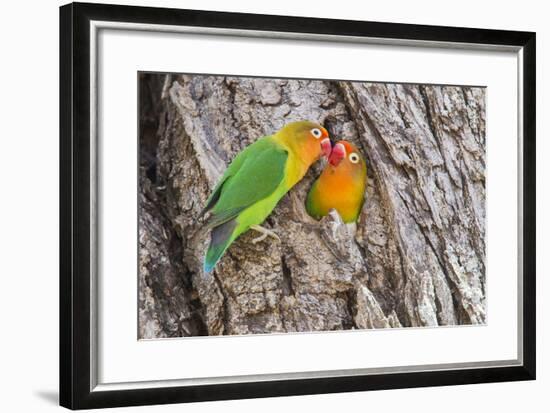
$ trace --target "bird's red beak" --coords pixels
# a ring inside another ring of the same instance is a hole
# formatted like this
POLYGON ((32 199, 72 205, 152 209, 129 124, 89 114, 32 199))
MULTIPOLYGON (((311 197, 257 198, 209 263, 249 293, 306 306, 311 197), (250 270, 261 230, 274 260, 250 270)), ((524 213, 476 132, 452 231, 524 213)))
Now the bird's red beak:
POLYGON ((330 139, 327 137, 323 139, 320 144, 321 146, 321 150, 324 157, 329 158, 329 157, 331 154, 332 147, 330 139))
POLYGON ((330 155, 328 159, 330 164, 335 167, 346 157, 346 150, 344 145, 340 143, 337 143, 332 150, 330 155))

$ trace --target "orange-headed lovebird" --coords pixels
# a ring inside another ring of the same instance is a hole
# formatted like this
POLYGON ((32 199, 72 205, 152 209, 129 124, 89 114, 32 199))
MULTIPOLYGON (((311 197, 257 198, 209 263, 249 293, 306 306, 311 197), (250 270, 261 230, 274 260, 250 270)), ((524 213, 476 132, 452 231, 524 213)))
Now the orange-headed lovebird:
POLYGON ((316 219, 326 216, 331 209, 336 209, 344 222, 349 223, 357 221, 364 201, 364 196, 367 179, 366 175, 367 170, 365 161, 355 146, 344 140, 340 140, 332 149, 328 163, 320 176, 313 184, 307 196, 306 205, 307 212, 316 219))
POLYGON ((328 132, 324 127, 310 121, 300 121, 288 124, 274 134, 260 138, 237 155, 228 167, 207 201, 203 213, 210 211, 211 215, 206 223, 206 227, 211 229, 211 240, 204 261, 204 272, 210 272, 226 250, 236 238, 250 228, 262 233, 261 237, 256 238, 253 242, 263 239, 268 235, 278 238, 274 233, 260 226, 269 215, 283 196, 298 182, 303 178, 309 168, 322 154, 328 156, 332 150, 328 132))

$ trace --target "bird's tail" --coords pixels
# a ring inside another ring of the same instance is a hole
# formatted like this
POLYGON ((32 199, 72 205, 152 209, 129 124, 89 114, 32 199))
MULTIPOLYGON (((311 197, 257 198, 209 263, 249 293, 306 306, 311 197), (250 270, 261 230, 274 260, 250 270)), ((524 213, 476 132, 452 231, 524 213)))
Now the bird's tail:
POLYGON ((211 234, 211 239, 210 244, 205 256, 203 268, 206 273, 211 272, 226 250, 235 238, 234 231, 237 225, 236 219, 232 219, 212 229, 211 234))

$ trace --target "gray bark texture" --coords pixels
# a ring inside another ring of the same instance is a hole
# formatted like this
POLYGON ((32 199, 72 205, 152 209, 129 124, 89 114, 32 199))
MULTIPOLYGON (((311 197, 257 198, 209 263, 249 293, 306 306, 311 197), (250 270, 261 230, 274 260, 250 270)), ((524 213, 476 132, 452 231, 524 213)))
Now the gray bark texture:
POLYGON ((217 76, 141 74, 140 81, 139 296, 139 338, 181 337, 179 336, 295 332, 475 324, 486 323, 485 252, 485 92, 484 88, 338 81, 284 80, 217 76), (366 200, 357 225, 344 225, 336 212, 317 222, 306 214, 304 204, 307 192, 324 165, 319 162, 311 168, 305 178, 284 197, 263 225, 279 234, 280 242, 270 237, 254 245, 251 240, 259 234, 246 232, 232 245, 211 275, 202 272, 202 260, 209 238, 199 214, 212 188, 238 152, 261 136, 273 133, 290 121, 309 120, 323 124, 335 140, 345 139, 354 143, 367 159, 368 173, 366 200))

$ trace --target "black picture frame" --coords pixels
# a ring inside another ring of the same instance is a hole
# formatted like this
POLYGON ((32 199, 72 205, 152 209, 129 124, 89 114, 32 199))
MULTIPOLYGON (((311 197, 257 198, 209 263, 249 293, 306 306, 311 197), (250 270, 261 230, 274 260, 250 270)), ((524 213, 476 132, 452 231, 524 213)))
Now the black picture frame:
POLYGON ((96 4, 73 3, 60 7, 60 405, 74 409, 282 396, 479 383, 535 379, 536 363, 535 272, 536 206, 535 169, 536 136, 535 125, 535 81, 536 35, 531 32, 508 31, 294 17, 96 4), (90 24, 92 20, 191 26, 365 37, 490 45, 514 46, 522 49, 523 100, 522 105, 523 158, 522 162, 523 190, 521 226, 523 230, 522 286, 523 290, 523 336, 520 344, 523 350, 523 365, 511 367, 498 367, 368 375, 207 385, 187 387, 161 387, 129 390, 91 391, 91 370, 90 233, 91 229, 90 204, 90 52, 90 24))

